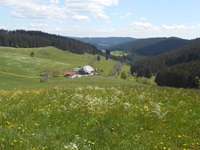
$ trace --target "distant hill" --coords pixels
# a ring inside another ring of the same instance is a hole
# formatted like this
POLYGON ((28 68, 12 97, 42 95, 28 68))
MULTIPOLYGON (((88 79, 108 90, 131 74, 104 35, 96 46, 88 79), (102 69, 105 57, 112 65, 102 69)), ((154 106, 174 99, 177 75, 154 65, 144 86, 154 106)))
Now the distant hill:
POLYGON ((191 41, 173 37, 169 37, 171 38, 154 38, 140 39, 130 42, 125 43, 111 47, 108 48, 110 51, 119 50, 125 51, 131 53, 136 53, 143 56, 154 56, 162 53, 167 52, 174 49, 185 45, 189 43, 191 41))
POLYGON ((157 43, 166 39, 167 38, 148 38, 144 39, 140 39, 132 41, 122 43, 117 45, 111 46, 108 48, 110 51, 114 51, 118 50, 132 52, 138 49, 152 45, 157 43))
POLYGON ((134 49, 134 53, 136 53, 140 55, 147 56, 155 56, 163 53, 168 52, 172 50, 183 46, 188 44, 191 41, 182 39, 179 38, 176 38, 172 37, 173 38, 167 38, 156 43, 145 47, 139 48, 135 50, 134 49))
MULTIPOLYGON (((187 81, 184 81, 184 85, 180 84, 176 84, 176 87, 196 87, 196 85, 187 83, 185 82, 192 82, 194 83, 195 74, 196 75, 200 76, 197 71, 198 70, 197 68, 195 72, 195 67, 189 67, 187 66, 192 66, 192 64, 199 64, 199 62, 195 62, 200 60, 200 39, 194 39, 196 40, 191 40, 188 44, 183 46, 176 49, 171 50, 162 54, 152 57, 136 62, 131 65, 131 73, 133 74, 137 74, 138 77, 144 76, 149 78, 154 74, 160 74, 159 82, 157 78, 157 80, 160 85, 163 85, 160 81, 162 78, 162 80, 166 80, 171 77, 177 79, 173 79, 173 80, 178 82, 177 76, 175 75, 174 74, 180 74, 181 70, 180 68, 184 68, 184 75, 186 79, 187 77, 187 81), (171 76, 168 71, 163 72, 162 71, 163 69, 167 70, 173 68, 171 67, 174 67, 173 71, 174 75, 173 73, 171 76), (194 62, 189 65, 187 63, 193 62, 192 61, 194 62), (173 66, 180 65, 177 68, 173 66), (193 68, 193 71, 190 71, 191 68, 193 68), (163 73, 159 73, 160 72, 162 72, 163 73), (188 79, 192 78, 191 79, 191 80, 188 79)), ((165 86, 167 86, 170 84, 166 84, 165 86)), ((178 76, 181 77, 181 75, 178 76)), ((168 80, 171 81, 173 81, 172 80, 168 80)), ((172 82, 171 85, 173 85, 172 82)))
POLYGON ((87 53, 94 54, 98 53, 98 51, 96 47, 90 44, 82 42, 72 39, 63 37, 58 35, 50 34, 39 31, 34 31, 16 30, 14 31, 0 30, 0 46, 12 47, 28 48, 40 47, 53 46, 62 50, 69 51, 74 53, 81 54, 87 53))
POLYGON ((98 48, 96 49, 103 50, 108 49, 110 47, 124 43, 131 41, 135 41, 136 40, 135 38, 127 37, 86 37, 82 38, 76 37, 71 37, 74 39, 78 40, 82 42, 88 43, 96 46, 98 48))

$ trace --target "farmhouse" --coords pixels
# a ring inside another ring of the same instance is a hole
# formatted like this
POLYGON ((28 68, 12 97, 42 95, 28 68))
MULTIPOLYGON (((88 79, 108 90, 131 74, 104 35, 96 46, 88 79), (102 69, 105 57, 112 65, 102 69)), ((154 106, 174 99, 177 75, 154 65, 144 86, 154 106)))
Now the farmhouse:
POLYGON ((74 68, 73 71, 69 71, 64 74, 65 77, 72 78, 86 76, 90 75, 94 75, 95 70, 94 69, 94 68, 88 65, 86 65, 86 66, 74 68))
POLYGON ((88 65, 84 66, 81 68, 80 69, 78 72, 78 74, 85 75, 94 75, 94 68, 88 65))

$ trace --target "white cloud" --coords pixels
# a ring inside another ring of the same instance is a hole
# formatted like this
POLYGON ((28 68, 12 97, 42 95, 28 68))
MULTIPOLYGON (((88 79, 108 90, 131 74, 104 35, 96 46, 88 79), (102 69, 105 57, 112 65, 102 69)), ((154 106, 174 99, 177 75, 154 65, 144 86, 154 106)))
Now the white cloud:
POLYGON ((11 15, 12 17, 21 18, 25 18, 25 16, 21 13, 14 11, 14 13, 13 11, 11 15))
POLYGON ((72 18, 73 20, 78 21, 82 21, 89 22, 89 20, 88 16, 78 15, 74 15, 72 18))
POLYGON ((144 17, 139 18, 140 21, 144 21, 148 20, 144 17))
POLYGON ((20 0, 20 2, 15 0, 4 0, 0 1, 0 7, 4 8, 8 8, 10 10, 8 15, 9 15, 14 18, 29 19, 33 19, 40 22, 41 21, 45 21, 50 20, 54 22, 56 21, 56 22, 60 24, 64 24, 66 23, 68 18, 70 18, 74 21, 78 21, 89 22, 90 20, 88 16, 93 16, 94 18, 103 19, 109 19, 109 17, 105 12, 105 7, 107 7, 117 5, 119 0, 42 0, 44 1, 38 0, 20 0))
POLYGON ((136 21, 134 22, 130 25, 137 29, 142 29, 140 30, 144 29, 153 27, 154 26, 150 23, 148 22, 144 22, 136 21))
POLYGON ((100 5, 105 6, 109 6, 118 5, 118 1, 120 0, 66 0, 67 3, 72 4, 85 4, 85 3, 89 4, 100 5))
POLYGON ((169 25, 171 26, 167 25, 162 25, 162 28, 168 30, 174 30, 178 29, 177 30, 181 29, 185 29, 188 28, 184 25, 169 25))
POLYGON ((101 14, 95 14, 94 17, 96 18, 105 19, 109 19, 109 17, 103 13, 101 14))
POLYGON ((0 25, 0 29, 6 29, 6 27, 2 25, 0 25))
POLYGON ((49 28, 49 25, 45 23, 31 23, 28 25, 29 26, 21 29, 30 30, 36 30, 41 31, 42 28, 42 31, 47 32, 48 32, 49 28))
POLYGON ((38 24, 34 24, 32 23, 28 26, 32 29, 44 27, 42 28, 47 27, 48 27, 48 24, 42 23, 38 24))
POLYGON ((126 15, 119 17, 122 19, 128 18, 133 15, 131 14, 133 13, 128 12, 126 15))
POLYGON ((108 19, 109 17, 105 14, 104 9, 105 6, 111 6, 116 5, 118 4, 118 0, 86 0, 88 1, 84 0, 66 0, 67 4, 67 7, 70 11, 75 13, 86 12, 90 13, 96 18, 104 19, 108 19))
POLYGON ((40 19, 46 19, 55 18, 58 16, 63 15, 61 16, 65 15, 66 11, 63 7, 59 6, 57 6, 51 3, 51 2, 55 3, 60 1, 56 0, 54 0, 47 3, 44 0, 43 2, 36 0, 22 0, 19 2, 15 0, 5 0, 2 2, 0 2, 0 6, 3 6, 11 9, 11 15, 12 17, 23 18, 40 19))
POLYGON ((50 0, 49 2, 53 4, 58 4, 59 2, 59 0, 50 0))
MULTIPOLYGON (((101 5, 104 5, 104 6, 112 6, 112 5, 117 5, 118 4, 118 0, 91 0, 91 2, 94 2, 101 5)), ((90 1, 90 0, 89 0, 90 1)))

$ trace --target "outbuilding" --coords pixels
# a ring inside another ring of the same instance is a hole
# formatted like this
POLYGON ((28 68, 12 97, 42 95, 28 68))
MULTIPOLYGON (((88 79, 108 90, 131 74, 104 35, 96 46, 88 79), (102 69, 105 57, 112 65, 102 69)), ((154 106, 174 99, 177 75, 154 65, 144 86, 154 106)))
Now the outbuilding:
POLYGON ((65 72, 64 76, 70 78, 75 78, 76 76, 74 72, 70 71, 66 72, 65 72))

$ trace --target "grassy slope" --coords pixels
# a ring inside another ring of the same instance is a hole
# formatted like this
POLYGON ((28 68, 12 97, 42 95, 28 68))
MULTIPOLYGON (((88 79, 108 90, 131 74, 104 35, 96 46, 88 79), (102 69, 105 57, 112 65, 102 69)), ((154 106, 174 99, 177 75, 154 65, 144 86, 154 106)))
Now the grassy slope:
MULTIPOLYGON (((46 69, 52 70, 54 69, 58 69, 63 73, 68 70, 72 70, 74 67, 86 65, 92 60, 93 60, 95 56, 87 54, 83 55, 72 54, 72 53, 66 51, 62 51, 52 47, 38 48, 33 48, 25 49, 27 48, 21 49, 0 47, 0 59, 1 71, 25 75, 37 75, 39 74, 46 69), (35 53, 35 57, 30 57, 31 50, 35 53)), ((111 60, 106 61, 104 57, 103 58, 102 56, 101 61, 95 63, 97 68, 105 70, 106 75, 113 66, 115 62, 111 60)))
MULTIPOLYGON (((80 55, 74 54, 67 51, 62 51, 57 49, 53 47, 37 48, 22 48, 18 49, 14 48, 0 47, 0 58, 1 71, 5 71, 8 72, 25 74, 30 75, 36 75, 45 69, 60 69, 60 71, 72 70, 74 67, 86 65, 92 60, 93 60, 95 56, 90 54, 80 55), (35 53, 35 57, 30 57, 31 50, 35 53)), ((105 70, 106 75, 113 66, 115 62, 112 60, 105 60, 105 57, 101 57, 101 61, 96 61, 95 65, 96 65, 97 68, 105 70)), ((128 69, 127 66, 126 69, 128 69)))
MULTIPOLYGON (((80 80, 84 83, 86 82, 90 83, 94 80, 88 80, 84 78, 82 79, 74 79, 72 80, 64 78, 63 77, 64 72, 69 71, 78 66, 88 65, 87 64, 93 61, 96 56, 88 54, 83 55, 79 55, 64 51, 59 50, 53 47, 37 48, 17 48, 0 47, 0 82, 2 86, 0 88, 5 89, 35 87, 33 88, 42 87, 64 86, 67 84, 75 85, 76 81, 80 80), (51 70, 49 71, 59 70, 60 74, 60 77, 50 79, 48 85, 43 85, 39 83, 40 78, 39 74, 46 70, 51 70), (36 56, 33 57, 29 57, 32 50, 36 56)), ((115 61, 111 60, 107 60, 102 55, 100 61, 95 61, 94 64, 96 68, 104 70, 103 75, 107 76, 114 65, 115 61)), ((124 82, 116 80, 118 79, 112 78, 107 80, 102 77, 93 77, 97 83, 101 83, 107 84, 103 81, 106 81, 112 84, 118 84, 118 82, 124 82)), ((123 70, 129 72, 129 67, 124 65, 123 70)))

